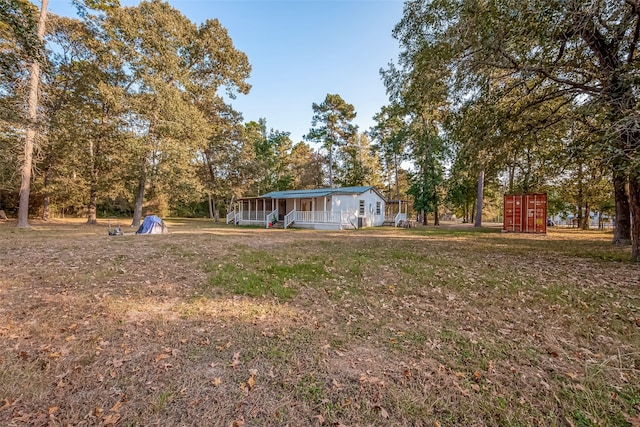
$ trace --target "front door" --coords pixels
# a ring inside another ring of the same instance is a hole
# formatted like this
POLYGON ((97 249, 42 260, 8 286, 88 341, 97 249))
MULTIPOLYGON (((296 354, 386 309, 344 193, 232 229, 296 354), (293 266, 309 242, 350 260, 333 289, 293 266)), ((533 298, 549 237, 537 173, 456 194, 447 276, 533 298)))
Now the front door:
POLYGON ((286 200, 279 200, 278 205, 278 220, 280 221, 284 220, 284 218, 286 214, 286 200))

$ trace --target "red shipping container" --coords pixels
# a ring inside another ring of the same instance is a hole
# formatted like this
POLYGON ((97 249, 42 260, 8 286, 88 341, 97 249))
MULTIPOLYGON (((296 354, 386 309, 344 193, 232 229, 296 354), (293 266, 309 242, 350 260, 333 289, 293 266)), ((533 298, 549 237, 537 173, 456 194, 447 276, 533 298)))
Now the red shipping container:
POLYGON ((512 232, 529 233, 546 234, 547 196, 544 192, 537 194, 531 194, 509 195, 504 195, 504 211, 503 232, 512 232))

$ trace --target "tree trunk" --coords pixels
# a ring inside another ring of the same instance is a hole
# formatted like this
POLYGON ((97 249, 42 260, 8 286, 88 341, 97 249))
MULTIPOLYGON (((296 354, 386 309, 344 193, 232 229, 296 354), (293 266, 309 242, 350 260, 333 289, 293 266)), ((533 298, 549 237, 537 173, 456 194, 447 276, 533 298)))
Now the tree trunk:
POLYGON ((132 223, 131 227, 139 227, 142 216, 142 211, 144 200, 149 164, 149 158, 153 152, 153 141, 155 129, 155 125, 157 118, 155 115, 150 122, 149 125, 146 144, 148 150, 142 158, 142 162, 140 171, 139 182, 132 223))
POLYGON ((476 205, 476 201, 472 199, 470 204, 471 206, 471 210, 468 220, 467 218, 467 223, 470 223, 473 218, 475 218, 476 205))
POLYGON ((625 189, 627 180, 625 175, 620 169, 619 164, 614 164, 613 180, 615 204, 615 225, 613 239, 612 243, 619 245, 627 245, 631 243, 631 227, 630 202, 625 189))
POLYGON ((479 173, 478 179, 477 196, 477 203, 476 216, 475 220, 474 227, 482 227, 482 218, 483 200, 484 178, 484 171, 482 168, 479 173))
POLYGON ((89 201, 87 213, 87 225, 97 225, 97 210, 98 180, 96 168, 95 154, 95 149, 94 145, 93 140, 89 140, 89 150, 91 165, 91 179, 89 191, 89 201))
POLYGON ((400 200, 399 184, 398 171, 398 157, 396 153, 394 153, 394 159, 395 179, 395 180, 396 200, 400 200))
POLYGON ((629 190, 629 204, 632 216, 631 227, 632 252, 631 259, 635 262, 640 262, 640 175, 630 177, 629 190))
POLYGON ((97 196, 98 192, 96 186, 94 182, 92 182, 90 190, 89 199, 87 218, 86 225, 97 225, 97 196))
POLYGON ((131 226, 134 227, 139 227, 142 216, 142 211, 146 184, 148 167, 148 160, 146 156, 145 156, 142 163, 137 194, 136 199, 134 211, 133 220, 131 226))
POLYGON ((328 151, 329 174, 329 188, 333 188, 333 155, 332 157, 333 151, 333 147, 331 146, 328 151))
POLYGON ((590 228, 590 207, 588 202, 586 202, 584 208, 584 215, 582 219, 581 228, 583 230, 589 230, 590 228))
MULTIPOLYGON (((440 225, 439 220, 439 208, 437 203, 435 204, 434 213, 434 226, 438 226, 440 225)), ((434 196, 435 198, 435 195, 434 196)))
POLYGON ((212 199, 211 194, 208 194, 208 199, 209 217, 211 219, 213 219, 213 212, 212 199))
POLYGON ((234 207, 235 197, 235 195, 232 195, 228 205, 227 207, 227 211, 228 213, 233 211, 234 207))
MULTIPOLYGON (((36 58, 32 63, 30 69, 29 95, 28 98, 28 117, 25 135, 24 158, 21 168, 21 183, 19 197, 19 203, 17 227, 24 228, 29 227, 28 220, 30 188, 36 132, 37 122, 37 112, 40 76, 40 58, 36 58)), ((43 42, 45 29, 48 0, 42 0, 37 31, 39 40, 43 42)))
POLYGON ((50 217, 50 195, 49 188, 50 181, 49 174, 49 170, 45 168, 44 173, 44 178, 43 191, 44 195, 43 202, 43 213, 42 218, 44 221, 48 221, 50 217))

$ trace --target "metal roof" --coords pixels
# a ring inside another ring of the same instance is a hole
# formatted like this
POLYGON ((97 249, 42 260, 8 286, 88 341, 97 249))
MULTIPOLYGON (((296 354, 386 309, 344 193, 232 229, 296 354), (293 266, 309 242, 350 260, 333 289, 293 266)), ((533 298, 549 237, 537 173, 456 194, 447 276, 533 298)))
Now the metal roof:
POLYGON ((373 188, 372 186, 357 186, 353 187, 331 188, 300 190, 276 191, 261 195, 260 198, 281 199, 289 199, 308 198, 328 196, 334 194, 361 194, 373 188))

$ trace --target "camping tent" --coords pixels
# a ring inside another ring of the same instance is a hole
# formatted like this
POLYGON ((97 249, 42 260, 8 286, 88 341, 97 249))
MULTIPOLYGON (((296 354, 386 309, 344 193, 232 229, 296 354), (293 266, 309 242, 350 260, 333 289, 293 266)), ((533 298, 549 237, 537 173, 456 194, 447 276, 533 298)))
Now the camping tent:
POLYGON ((144 218, 143 222, 139 228, 136 232, 136 234, 160 234, 167 233, 168 229, 164 223, 157 215, 151 215, 144 218))

